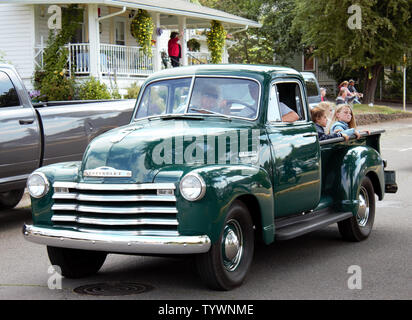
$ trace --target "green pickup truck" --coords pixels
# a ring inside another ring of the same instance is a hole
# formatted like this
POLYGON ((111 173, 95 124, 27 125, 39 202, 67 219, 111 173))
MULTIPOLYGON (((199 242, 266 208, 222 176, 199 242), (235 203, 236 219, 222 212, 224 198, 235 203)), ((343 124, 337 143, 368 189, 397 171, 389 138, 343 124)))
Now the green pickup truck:
POLYGON ((151 76, 142 86, 130 124, 107 132, 96 138, 88 145, 81 162, 66 162, 42 167, 33 172, 27 181, 32 203, 33 225, 25 225, 22 232, 27 240, 46 245, 51 263, 60 267, 64 277, 77 278, 96 273, 102 266, 108 253, 152 255, 194 255, 199 275, 210 288, 227 291, 243 283, 252 262, 256 240, 268 244, 278 240, 287 240, 336 223, 343 238, 350 241, 362 241, 370 235, 375 215, 375 195, 382 201, 385 192, 396 192, 395 171, 385 171, 386 162, 381 158, 379 142, 381 131, 362 134, 360 140, 353 137, 348 141, 338 138, 319 142, 314 124, 311 120, 304 81, 300 73, 290 68, 246 65, 205 65, 166 70, 151 76), (298 115, 293 123, 286 121, 284 116, 291 112, 298 115))

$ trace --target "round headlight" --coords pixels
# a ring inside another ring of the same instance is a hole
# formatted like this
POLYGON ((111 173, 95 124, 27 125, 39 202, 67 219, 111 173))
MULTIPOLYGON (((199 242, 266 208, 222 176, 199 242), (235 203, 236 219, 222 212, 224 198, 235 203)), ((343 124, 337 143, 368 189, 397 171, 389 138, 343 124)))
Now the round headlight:
POLYGON ((182 195, 186 200, 193 201, 200 200, 204 195, 206 190, 206 186, 204 181, 198 174, 190 173, 185 176, 182 179, 180 183, 180 191, 182 195))
POLYGON ((30 175, 27 181, 27 187, 29 192, 32 197, 36 198, 40 198, 44 196, 49 190, 49 183, 45 175, 41 172, 37 172, 30 175))

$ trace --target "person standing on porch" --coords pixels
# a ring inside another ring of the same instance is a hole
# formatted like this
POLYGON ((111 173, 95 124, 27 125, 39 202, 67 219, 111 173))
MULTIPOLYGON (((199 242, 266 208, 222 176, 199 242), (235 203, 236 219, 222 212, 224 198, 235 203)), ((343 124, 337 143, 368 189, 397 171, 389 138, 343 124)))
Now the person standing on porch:
POLYGON ((171 60, 171 63, 173 67, 178 67, 180 64, 179 60, 180 58, 180 47, 178 43, 179 39, 178 34, 177 32, 172 32, 170 38, 170 40, 168 42, 168 53, 171 60))

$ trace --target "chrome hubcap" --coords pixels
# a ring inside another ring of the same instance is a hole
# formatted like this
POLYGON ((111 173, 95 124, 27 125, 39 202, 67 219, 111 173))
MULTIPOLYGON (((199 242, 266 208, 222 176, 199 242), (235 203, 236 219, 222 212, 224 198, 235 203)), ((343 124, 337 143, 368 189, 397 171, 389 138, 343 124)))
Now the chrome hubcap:
POLYGON ((222 240, 222 254, 224 267, 229 271, 234 271, 238 266, 241 260, 243 252, 243 238, 241 228, 239 224, 236 220, 229 220, 224 229, 222 240))
POLYGON ((360 227, 364 227, 367 225, 369 217, 369 199, 367 191, 364 187, 361 187, 359 195, 359 207, 356 218, 357 218, 357 222, 360 227))

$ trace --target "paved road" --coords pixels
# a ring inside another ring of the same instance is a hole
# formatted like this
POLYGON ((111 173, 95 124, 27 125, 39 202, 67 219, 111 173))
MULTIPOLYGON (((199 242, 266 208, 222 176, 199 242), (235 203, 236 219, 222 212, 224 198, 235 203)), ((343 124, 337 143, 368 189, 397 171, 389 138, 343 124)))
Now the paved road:
POLYGON ((0 299, 95 299, 95 297, 75 294, 72 289, 82 285, 114 281, 131 281, 151 285, 153 290, 136 295, 120 297, 105 297, 99 299, 199 299, 203 300, 214 299, 234 300, 239 299, 412 299, 411 267, 412 263, 412 218, 412 188, 409 183, 412 176, 412 119, 405 119, 394 122, 367 126, 371 129, 384 128, 388 131, 382 136, 382 153, 389 163, 389 167, 397 170, 397 179, 400 190, 397 194, 387 194, 384 201, 378 203, 374 229, 369 239, 360 243, 349 243, 342 241, 336 226, 331 226, 327 228, 296 239, 257 248, 253 264, 249 275, 243 286, 229 292, 215 292, 204 289, 193 269, 192 259, 173 259, 116 255, 110 255, 98 275, 89 278, 77 280, 63 279, 61 290, 50 290, 47 285, 50 274, 47 273, 49 265, 45 247, 26 242, 21 235, 22 223, 31 221, 29 208, 24 208, 28 203, 23 201, 17 209, 0 213, 0 299), (348 281, 352 275, 348 273, 348 267, 359 266, 362 273, 362 289, 348 289, 348 281))

